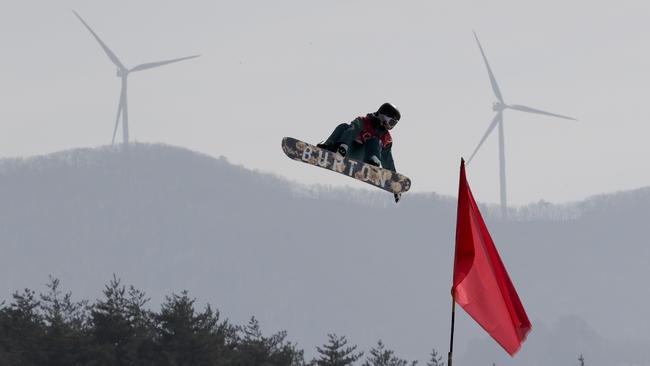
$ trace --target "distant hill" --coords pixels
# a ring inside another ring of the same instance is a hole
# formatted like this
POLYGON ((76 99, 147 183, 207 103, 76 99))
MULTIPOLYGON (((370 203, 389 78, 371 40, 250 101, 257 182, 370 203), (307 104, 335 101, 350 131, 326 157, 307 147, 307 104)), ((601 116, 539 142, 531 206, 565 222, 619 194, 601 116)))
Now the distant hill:
MULTIPOLYGON (((31 158, 0 160, 0 298, 9 299, 11 292, 27 287, 41 292, 49 274, 58 277, 75 298, 95 298, 114 274, 148 293, 155 308, 169 294, 186 289, 201 302, 208 302, 237 323, 243 323, 253 314, 269 332, 286 329, 290 338, 309 353, 335 331, 366 350, 380 338, 403 357, 424 361, 433 346, 446 355, 448 343, 451 271, 455 230, 455 198, 429 193, 407 194, 398 206, 384 192, 307 186, 231 164, 225 160, 166 145, 133 144, 127 152, 112 148, 80 149, 31 158)), ((503 222, 491 216, 496 206, 481 206, 488 217, 491 232, 533 322, 534 330, 520 357, 510 360, 463 314, 458 316, 457 356, 472 364, 483 358, 485 364, 514 365, 523 360, 538 360, 541 364, 575 364, 581 352, 591 366, 618 364, 590 358, 588 350, 605 349, 636 356, 620 364, 650 364, 647 311, 650 298, 645 280, 650 277, 650 248, 647 238, 647 220, 650 215, 650 188, 593 197, 584 201, 556 205, 542 202, 511 209, 511 221, 503 222), (556 342, 565 346, 561 350, 543 351, 556 342), (562 327, 567 318, 583 325, 562 327)))

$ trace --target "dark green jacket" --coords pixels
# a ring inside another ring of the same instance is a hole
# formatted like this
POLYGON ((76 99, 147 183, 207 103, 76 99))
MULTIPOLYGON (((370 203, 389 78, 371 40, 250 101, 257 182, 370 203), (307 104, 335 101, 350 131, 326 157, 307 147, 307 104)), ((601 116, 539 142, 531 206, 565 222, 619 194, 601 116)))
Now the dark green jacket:
POLYGON ((377 118, 372 114, 368 114, 357 118, 350 123, 350 127, 346 130, 341 137, 341 142, 349 146, 348 156, 353 159, 365 161, 375 154, 380 160, 383 168, 396 172, 394 161, 392 155, 392 138, 388 130, 382 126, 377 118))

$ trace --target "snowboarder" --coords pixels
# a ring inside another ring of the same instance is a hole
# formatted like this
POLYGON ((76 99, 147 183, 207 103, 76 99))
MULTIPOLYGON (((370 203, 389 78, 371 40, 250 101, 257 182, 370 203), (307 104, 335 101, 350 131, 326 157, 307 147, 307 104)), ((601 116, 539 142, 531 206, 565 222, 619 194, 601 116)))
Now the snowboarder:
MULTIPOLYGON (((344 157, 360 161, 390 170, 394 172, 396 171, 392 153, 392 138, 389 132, 400 120, 401 115, 398 109, 392 104, 387 102, 381 105, 375 113, 369 113, 365 116, 358 117, 351 122, 338 125, 326 141, 316 146, 339 154, 344 157)), ((399 201, 402 193, 394 193, 395 202, 399 201)))

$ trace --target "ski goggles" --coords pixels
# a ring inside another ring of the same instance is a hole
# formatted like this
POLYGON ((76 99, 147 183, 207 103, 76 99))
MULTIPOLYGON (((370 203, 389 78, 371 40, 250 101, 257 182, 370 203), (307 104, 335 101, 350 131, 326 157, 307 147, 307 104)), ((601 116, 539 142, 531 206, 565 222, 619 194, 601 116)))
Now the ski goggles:
POLYGON ((379 119, 387 126, 391 128, 393 128, 398 122, 398 120, 392 117, 387 116, 382 114, 378 114, 379 119))

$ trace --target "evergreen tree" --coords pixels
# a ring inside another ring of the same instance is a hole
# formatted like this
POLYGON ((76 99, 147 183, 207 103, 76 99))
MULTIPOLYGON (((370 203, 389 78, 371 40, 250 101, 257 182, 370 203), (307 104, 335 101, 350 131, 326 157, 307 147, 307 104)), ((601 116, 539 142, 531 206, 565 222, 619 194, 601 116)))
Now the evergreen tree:
POLYGON ((329 342, 321 347, 316 347, 317 351, 320 355, 319 359, 314 360, 314 363, 319 366, 344 366, 353 365, 358 359, 362 357, 363 352, 356 352, 357 346, 355 345, 351 346, 347 346, 348 341, 345 336, 339 337, 335 334, 328 334, 329 342))
POLYGON ((45 327, 45 332, 40 353, 48 365, 57 366, 63 366, 74 365, 85 362, 88 356, 86 338, 87 305, 87 301, 73 302, 70 292, 63 294, 60 289, 60 281, 50 276, 50 280, 47 284, 48 292, 40 295, 40 307, 45 327))
POLYGON ((431 352, 429 361, 427 362, 427 366, 444 366, 444 362, 442 360, 442 356, 438 354, 438 353, 434 347, 431 352))
POLYGON ((2 355, 2 365, 22 365, 29 366, 39 364, 43 357, 41 357, 42 343, 44 336, 44 326, 43 321, 38 311, 40 303, 36 298, 35 292, 26 288, 22 293, 16 292, 12 295, 14 301, 8 306, 3 306, 0 310, 0 352, 2 355))
MULTIPOLYGON (((395 355, 394 351, 387 349, 381 340, 379 340, 377 346, 371 349, 369 356, 363 364, 363 366, 408 366, 408 361, 400 358, 395 355)), ((410 365, 415 366, 417 363, 417 361, 413 361, 410 365)))
POLYGON ((252 317, 247 325, 243 327, 239 327, 236 343, 236 357, 232 365, 241 366, 292 366, 304 364, 303 351, 297 349, 295 345, 286 341, 287 334, 286 331, 282 331, 268 337, 264 337, 260 328, 259 323, 255 317, 252 317))
POLYGON ((154 315, 159 327, 159 340, 165 364, 182 366, 223 365, 229 364, 230 354, 226 346, 227 338, 233 337, 234 331, 227 321, 219 322, 219 312, 214 312, 208 304, 203 313, 197 313, 194 308, 195 300, 189 298, 187 291, 183 291, 180 296, 175 294, 170 297, 166 297, 166 301, 162 306, 160 314, 154 315))
POLYGON ((155 364, 159 361, 157 356, 159 352, 154 343, 155 335, 155 325, 153 321, 151 312, 143 308, 149 299, 140 291, 131 286, 128 292, 125 287, 115 275, 103 291, 104 298, 96 302, 92 308, 91 313, 92 332, 94 345, 93 357, 100 365, 142 365, 155 364))

